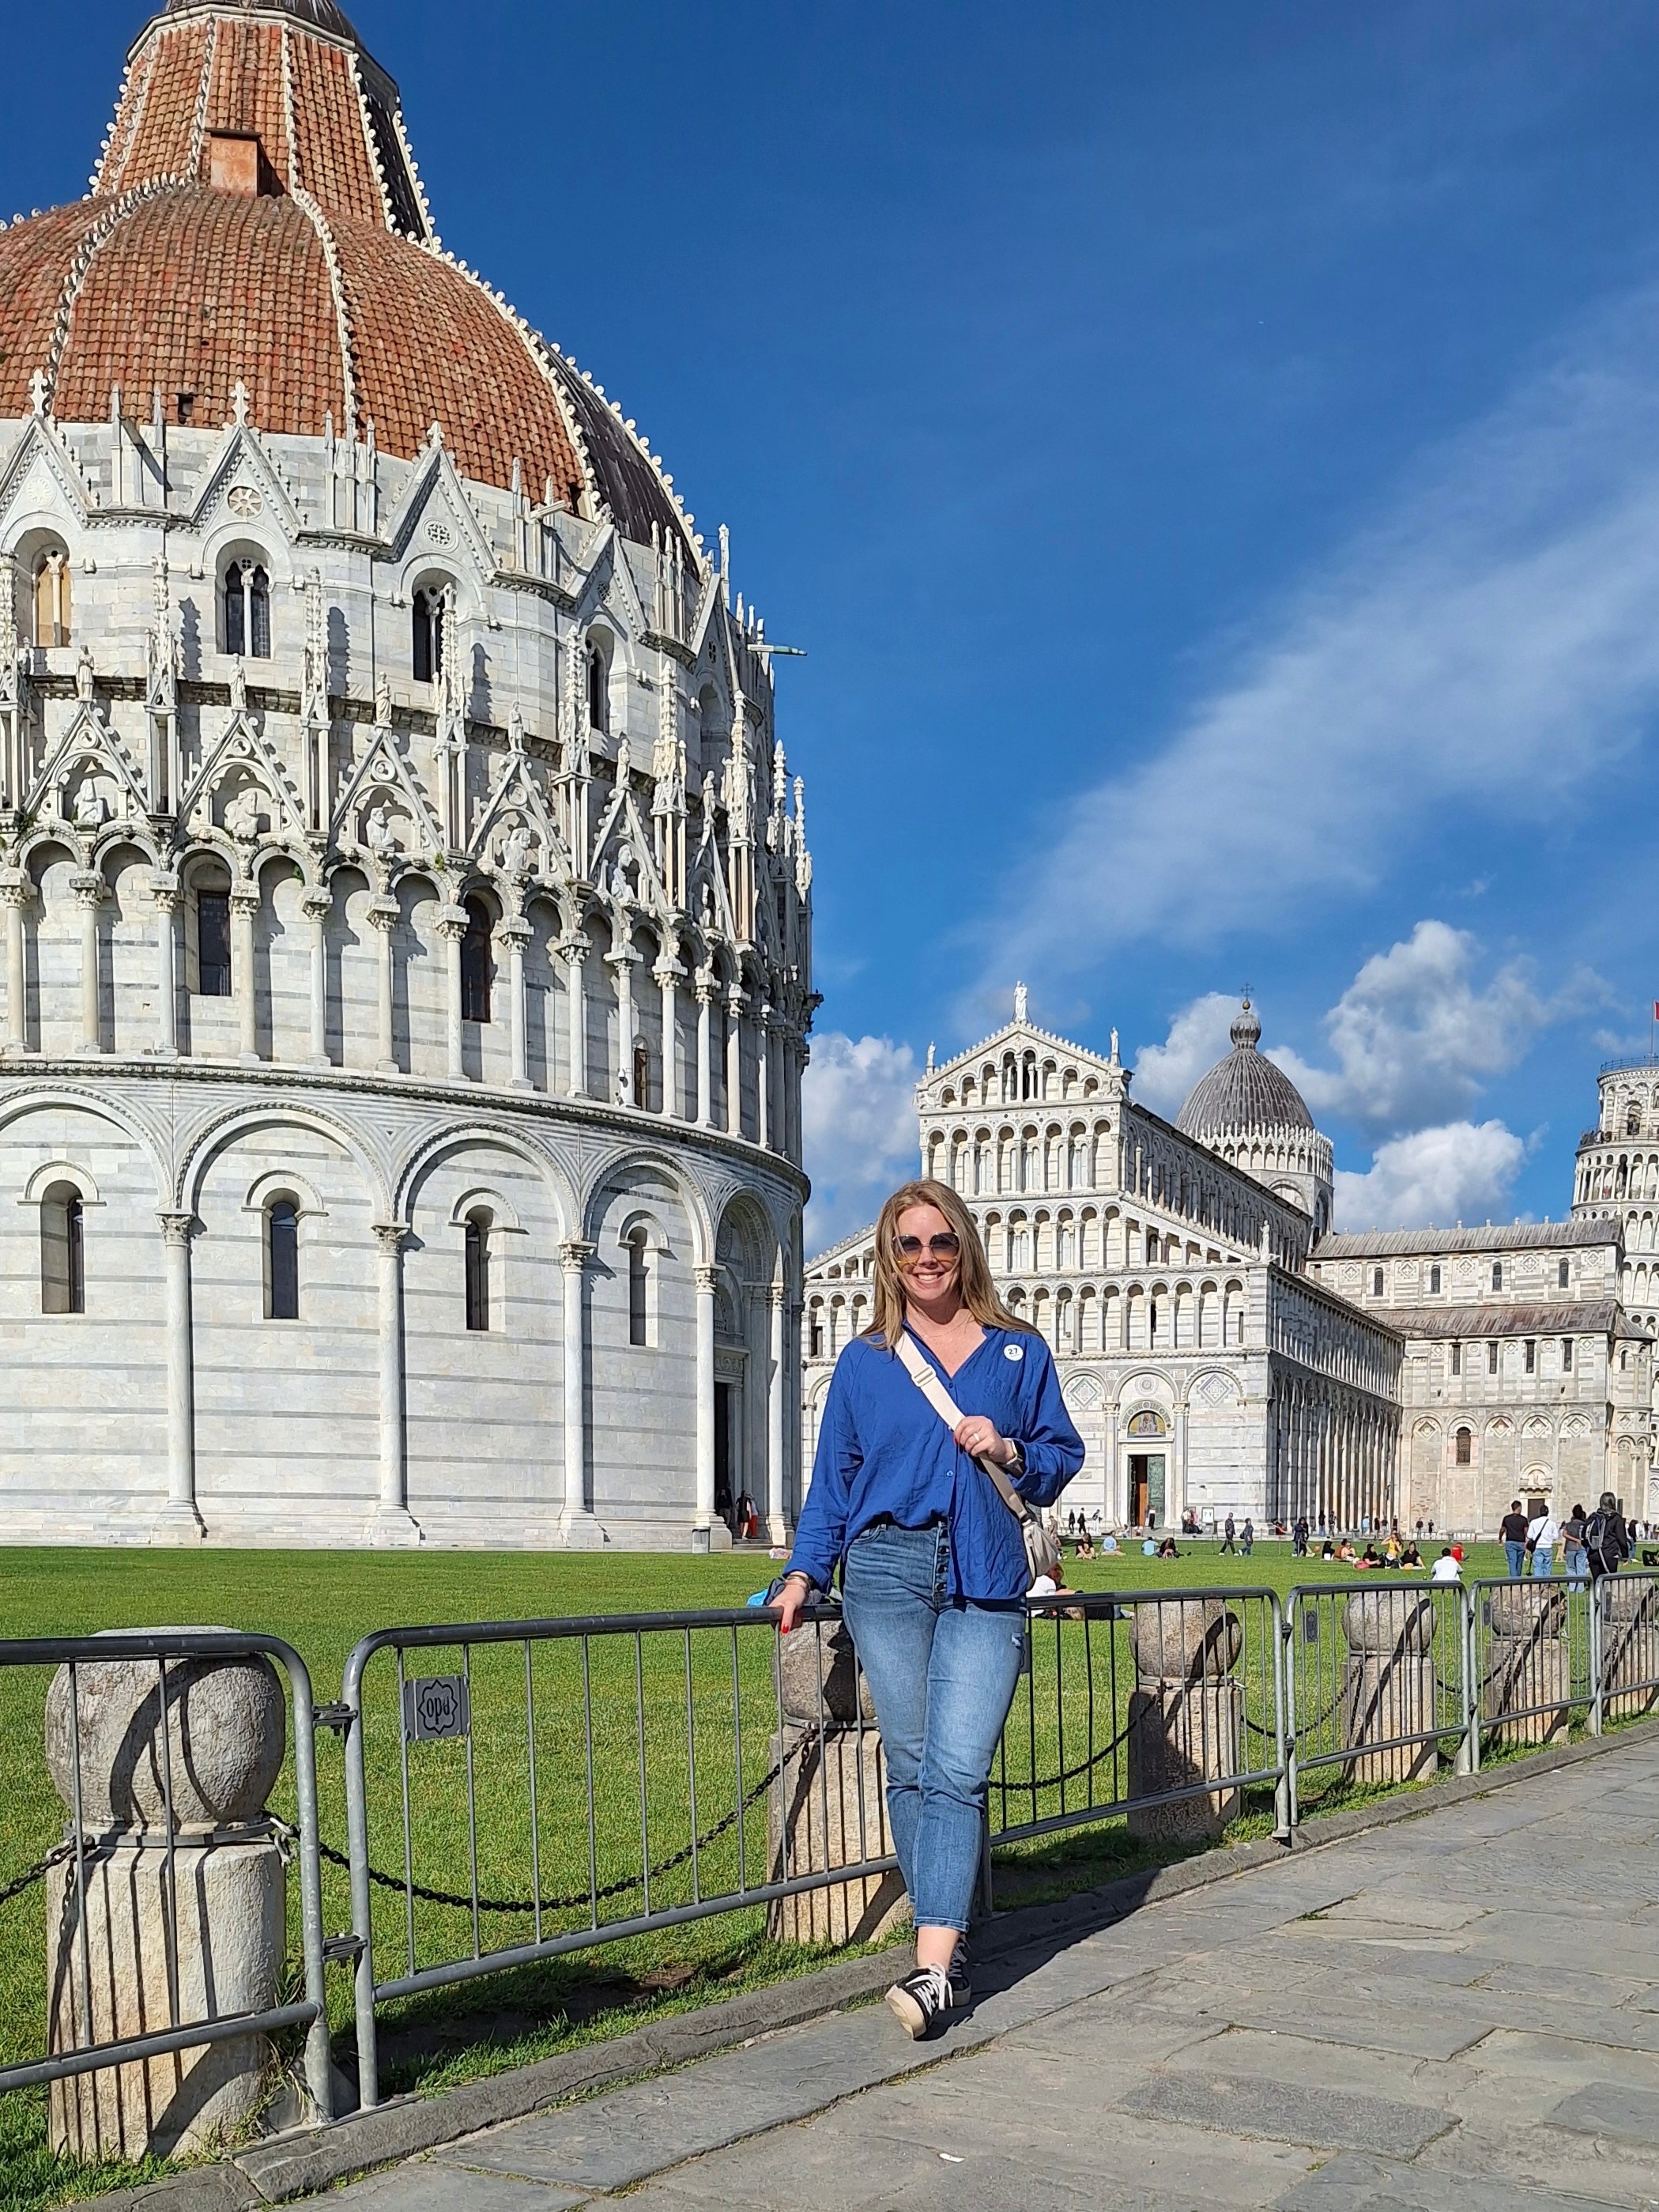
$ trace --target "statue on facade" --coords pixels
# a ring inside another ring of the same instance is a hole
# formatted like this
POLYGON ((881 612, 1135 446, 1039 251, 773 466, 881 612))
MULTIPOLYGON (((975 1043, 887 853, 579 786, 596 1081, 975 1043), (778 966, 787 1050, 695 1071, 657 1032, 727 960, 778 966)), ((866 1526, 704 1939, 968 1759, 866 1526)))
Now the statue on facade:
POLYGON ((224 827, 235 842, 250 845, 256 842, 260 830, 264 813, 260 794, 255 786, 246 786, 228 801, 223 811, 224 827))
POLYGON ((242 659, 239 658, 233 661, 229 678, 229 702, 233 713, 240 714, 246 712, 248 702, 246 665, 242 659))
POLYGON ((391 810, 386 800, 382 799, 370 811, 365 827, 364 842, 375 860, 383 866, 389 866, 397 857, 399 850, 392 826, 391 810))
POLYGON ((90 646, 83 642, 77 658, 75 677, 76 696, 82 703, 90 703, 94 697, 94 663, 90 646))
POLYGON ((392 725, 392 689, 389 675, 383 671, 377 678, 374 695, 375 726, 380 728, 390 728, 392 725))

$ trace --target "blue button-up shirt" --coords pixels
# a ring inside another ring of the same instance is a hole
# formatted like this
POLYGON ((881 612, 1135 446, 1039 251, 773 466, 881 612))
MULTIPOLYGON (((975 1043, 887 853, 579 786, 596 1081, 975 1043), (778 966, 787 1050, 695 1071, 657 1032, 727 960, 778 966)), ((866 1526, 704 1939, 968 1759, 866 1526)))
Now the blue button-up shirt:
MULTIPOLYGON (((952 1595, 973 1601, 1007 1601, 1025 1593, 1029 1575, 1020 1526, 986 1473, 962 1449, 893 1352, 878 1340, 860 1336, 848 1344, 838 1360, 825 1402, 811 1486, 800 1516, 790 1566, 827 1589, 833 1569, 863 1529, 882 1517, 909 1528, 942 1519, 949 1523, 952 1595)), ((1033 1507, 1051 1504, 1083 1465, 1084 1445, 1066 1411, 1049 1346, 1034 1332, 987 1328, 981 1342, 951 1376, 924 1345, 921 1346, 963 1413, 987 1416, 1002 1436, 1020 1443, 1026 1466, 1014 1486, 1033 1507)))

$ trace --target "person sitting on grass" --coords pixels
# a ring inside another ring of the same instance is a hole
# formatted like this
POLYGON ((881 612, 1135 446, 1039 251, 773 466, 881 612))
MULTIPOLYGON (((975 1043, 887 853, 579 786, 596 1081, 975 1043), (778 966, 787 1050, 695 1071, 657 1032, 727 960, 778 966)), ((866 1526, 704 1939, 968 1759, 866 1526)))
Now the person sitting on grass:
POLYGON ((1161 1559, 1177 1559, 1182 1556, 1176 1546, 1173 1534, 1165 1536, 1157 1548, 1157 1557, 1161 1559))
POLYGON ((1356 1564, 1358 1556, 1351 1540, 1345 1535, 1339 1541, 1335 1555, 1338 1561, 1344 1564, 1356 1564))
POLYGON ((1419 1571, 1424 1565, 1419 1547, 1413 1539, 1407 1541, 1401 1553, 1399 1564, 1403 1570, 1419 1571))
POLYGON ((1328 1534, 1322 1542, 1319 1556, 1322 1561, 1328 1562, 1334 1561, 1335 1555, 1334 1547, 1328 1534))
POLYGON ((1085 1527, 1077 1547, 1076 1556, 1080 1559, 1091 1559, 1096 1557, 1095 1547, 1085 1527))

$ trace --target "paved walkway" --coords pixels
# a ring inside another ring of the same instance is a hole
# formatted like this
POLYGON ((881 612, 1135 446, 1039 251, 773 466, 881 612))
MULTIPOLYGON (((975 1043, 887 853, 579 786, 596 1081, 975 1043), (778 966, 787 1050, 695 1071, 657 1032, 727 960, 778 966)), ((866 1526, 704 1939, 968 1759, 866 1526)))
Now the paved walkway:
POLYGON ((334 2212, 561 2212, 630 2188, 637 2212, 742 2206, 804 2212, 1209 2212, 1209 2207, 1281 2207, 1291 2212, 1547 2212, 1550 2207, 1659 2207, 1659 1746, 1649 1736, 1600 1757, 1169 1902, 1054 1953, 1001 1962, 967 2019, 943 2043, 909 2045, 883 2007, 864 2008, 771 2036, 679 2071, 490 2131, 337 2193, 334 2212))

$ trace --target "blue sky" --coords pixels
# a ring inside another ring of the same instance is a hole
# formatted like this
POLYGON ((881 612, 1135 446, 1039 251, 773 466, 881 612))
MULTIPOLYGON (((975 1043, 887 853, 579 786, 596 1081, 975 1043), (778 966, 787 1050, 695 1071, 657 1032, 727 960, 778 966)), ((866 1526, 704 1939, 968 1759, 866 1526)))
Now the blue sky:
MULTIPOLYGON (((1650 750, 1659 692, 1659 28, 1641 4, 1026 6, 568 8, 358 0, 354 20, 396 76, 443 235, 616 393, 664 453, 702 526, 732 526, 735 581, 805 659, 780 665, 781 728, 809 792, 822 1007, 810 1113, 817 1238, 854 1226, 910 1155, 908 1085, 930 1038, 948 1053, 998 1024, 1018 974, 1044 1024, 1099 1044, 1115 1024, 1145 1097, 1167 1112, 1218 1053, 1242 981, 1337 1146, 1346 1223, 1563 1213, 1600 1059, 1647 1045, 1659 974, 1650 750)), ((47 205, 82 190, 141 9, 82 0, 71 77, 52 11, 18 12, 0 91, 0 210, 47 205)))

